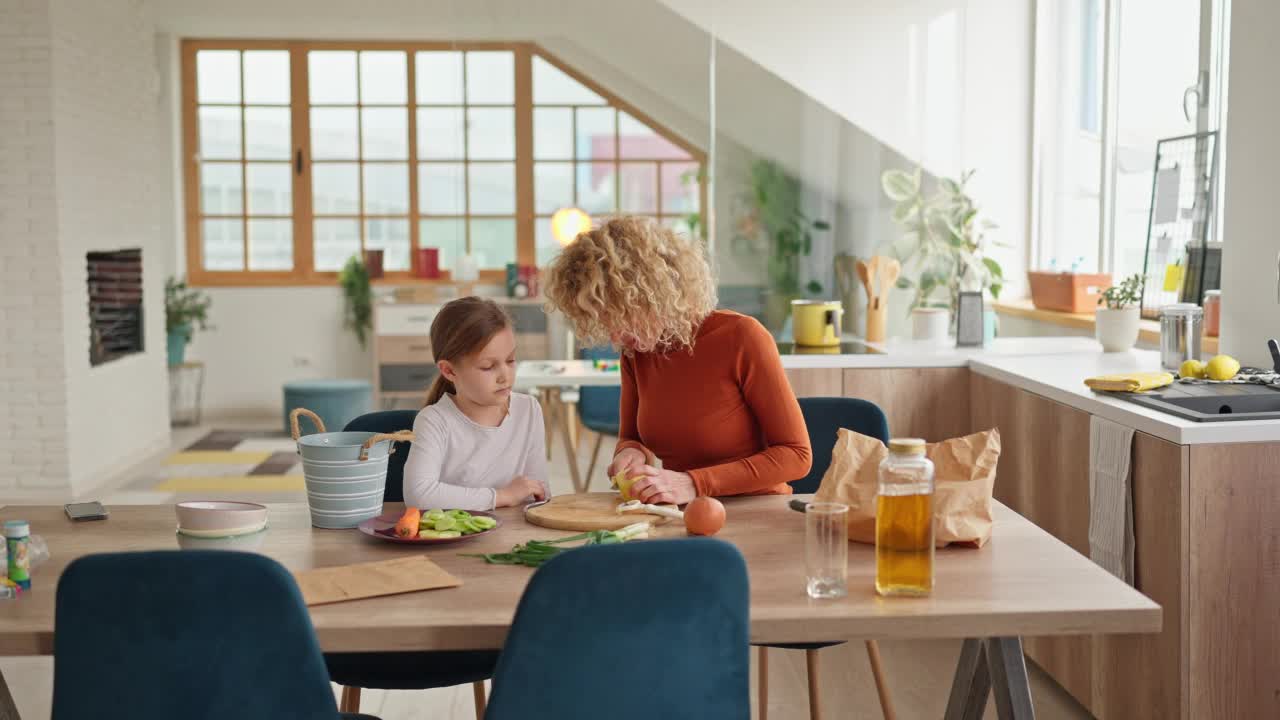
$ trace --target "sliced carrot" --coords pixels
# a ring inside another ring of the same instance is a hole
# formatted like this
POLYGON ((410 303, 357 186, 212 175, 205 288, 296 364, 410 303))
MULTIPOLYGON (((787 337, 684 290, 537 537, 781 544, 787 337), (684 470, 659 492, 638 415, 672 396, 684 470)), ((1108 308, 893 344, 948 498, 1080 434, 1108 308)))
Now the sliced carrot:
POLYGON ((421 512, 418 508, 408 507, 396 524, 395 529, 395 534, 400 537, 407 538, 417 537, 419 532, 419 525, 421 517, 421 512))

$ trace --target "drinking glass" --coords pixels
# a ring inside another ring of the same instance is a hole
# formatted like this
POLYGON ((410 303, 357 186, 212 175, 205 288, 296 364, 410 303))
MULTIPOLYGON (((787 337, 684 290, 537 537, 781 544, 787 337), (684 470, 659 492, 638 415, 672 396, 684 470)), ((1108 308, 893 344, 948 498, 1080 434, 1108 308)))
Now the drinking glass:
POLYGON ((811 598, 820 599, 845 597, 847 590, 847 563, 848 547, 847 526, 848 506, 842 503, 807 503, 805 516, 806 530, 805 552, 807 593, 811 598))

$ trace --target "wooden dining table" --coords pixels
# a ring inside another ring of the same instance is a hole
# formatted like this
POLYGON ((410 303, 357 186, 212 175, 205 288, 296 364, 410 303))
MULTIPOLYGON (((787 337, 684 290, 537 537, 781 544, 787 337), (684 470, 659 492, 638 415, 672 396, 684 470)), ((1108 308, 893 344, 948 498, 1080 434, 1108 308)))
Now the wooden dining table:
MULTIPOLYGON (((1031 636, 1158 632, 1161 626, 1161 608, 1142 594, 1003 505, 995 502, 993 538, 982 548, 948 548, 937 551, 935 592, 928 598, 882 598, 874 591, 874 547, 855 543, 849 547, 847 597, 814 601, 805 592, 804 515, 789 508, 792 495, 725 498, 728 523, 717 537, 738 546, 746 561, 750 579, 751 642, 769 644, 863 639, 964 638, 945 718, 979 718, 993 690, 1000 718, 1032 718, 1033 711, 1020 637, 1031 636)), ((269 505, 269 528, 258 535, 237 539, 236 548, 268 555, 293 572, 423 553, 463 582, 460 587, 353 601, 309 608, 321 648, 327 652, 451 650, 501 648, 532 569, 492 564, 462 554, 502 552, 521 542, 571 534, 527 524, 519 508, 497 510, 502 524, 494 531, 464 542, 427 548, 386 543, 353 530, 326 530, 311 527, 305 504, 269 505)), ((172 549, 201 546, 211 541, 192 541, 175 535, 175 513, 171 505, 111 506, 108 520, 72 523, 57 506, 11 506, 0 509, 0 520, 25 519, 47 542, 52 558, 33 572, 33 588, 16 600, 0 601, 0 656, 52 655, 55 629, 55 592, 64 568, 77 557, 97 553, 172 549)), ((18 716, 0 677, 0 719, 18 716)), ((656 537, 682 536, 682 525, 655 528, 656 537)))

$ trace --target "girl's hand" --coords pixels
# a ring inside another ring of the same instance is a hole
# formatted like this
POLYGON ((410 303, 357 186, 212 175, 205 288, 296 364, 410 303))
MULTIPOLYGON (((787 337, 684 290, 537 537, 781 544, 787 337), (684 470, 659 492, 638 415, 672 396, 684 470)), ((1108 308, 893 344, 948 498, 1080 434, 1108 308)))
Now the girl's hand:
POLYGON ((541 483, 525 476, 517 476, 507 486, 497 490, 495 507, 505 507, 523 504, 531 497, 535 500, 543 500, 546 496, 546 491, 541 483))
POLYGON ((634 448, 626 448, 615 455, 607 470, 609 480, 625 470, 629 477, 640 474, 642 468, 646 463, 647 458, 643 452, 634 448))
POLYGON ((630 489, 630 494, 645 503, 652 504, 668 503, 682 505, 692 500, 698 495, 691 476, 685 473, 656 468, 643 464, 637 471, 642 477, 634 482, 630 489))

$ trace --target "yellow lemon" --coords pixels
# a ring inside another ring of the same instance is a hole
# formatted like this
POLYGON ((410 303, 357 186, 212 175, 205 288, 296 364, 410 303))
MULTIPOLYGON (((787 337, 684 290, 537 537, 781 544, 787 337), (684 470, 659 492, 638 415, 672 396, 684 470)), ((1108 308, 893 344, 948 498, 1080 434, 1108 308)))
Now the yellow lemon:
POLYGON ((1241 365, 1237 360, 1230 356, 1226 355, 1217 355, 1210 360, 1206 366, 1206 373, 1209 379, 1220 381, 1229 380, 1235 376, 1240 369, 1241 365))
POLYGON ((619 473, 613 477, 613 483, 619 490, 624 501, 628 501, 634 499, 630 494, 630 488, 637 478, 633 477, 629 478, 624 471, 619 473))
POLYGON ((1202 379, 1206 377, 1206 366, 1203 362, 1193 359, 1189 359, 1182 363, 1179 370, 1179 375, 1184 378, 1197 378, 1202 379))

